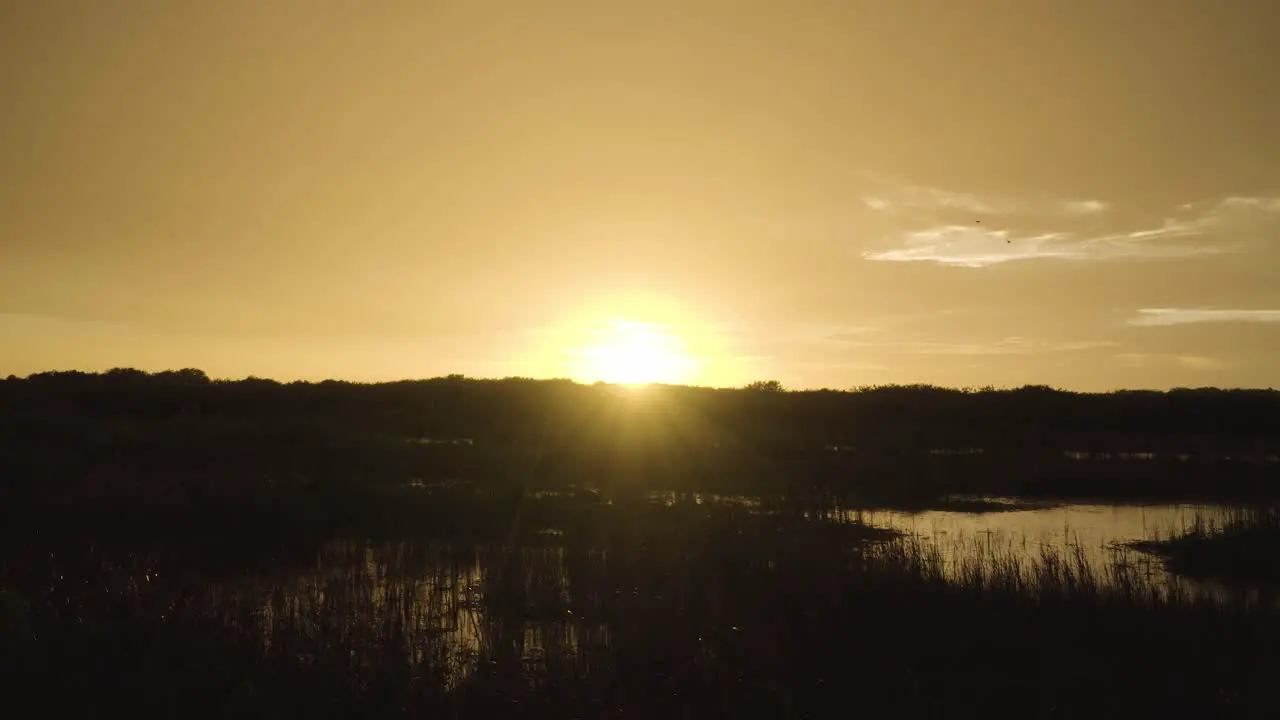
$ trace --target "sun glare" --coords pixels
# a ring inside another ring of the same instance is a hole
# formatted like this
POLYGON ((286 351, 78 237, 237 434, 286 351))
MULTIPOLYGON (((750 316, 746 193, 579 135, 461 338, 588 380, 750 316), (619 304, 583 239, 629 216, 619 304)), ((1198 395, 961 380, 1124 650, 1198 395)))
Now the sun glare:
POLYGON ((600 381, 628 385, 642 385, 656 383, 680 384, 689 382, 697 370, 698 362, 688 351, 686 343, 672 328, 666 326, 618 319, 599 324, 587 331, 588 341, 574 352, 576 378, 588 382, 600 381))

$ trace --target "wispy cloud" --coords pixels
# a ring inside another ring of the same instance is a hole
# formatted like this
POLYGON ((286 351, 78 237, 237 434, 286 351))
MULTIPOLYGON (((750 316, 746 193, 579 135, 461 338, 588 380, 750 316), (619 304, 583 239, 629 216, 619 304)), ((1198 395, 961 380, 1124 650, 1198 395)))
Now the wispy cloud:
POLYGON ((870 209, 887 213, 926 210, 939 210, 962 211, 982 216, 1021 215, 1052 216, 1081 216, 1094 215, 1106 211, 1111 205, 1100 200, 1061 200, 1019 201, 984 198, 971 194, 945 191, 931 188, 912 188, 908 192, 895 196, 884 194, 867 195, 863 199, 863 204, 870 209))
POLYGON ((845 347, 864 338, 875 332, 875 328, 867 326, 813 323, 798 325, 792 328, 744 328, 722 329, 719 335, 723 341, 744 355, 758 354, 765 356, 811 351, 821 351, 845 347))
POLYGON ((1093 215, 1103 212, 1109 208, 1109 204, 1098 200, 1068 200, 1060 202, 1060 206, 1063 212, 1070 215, 1093 215))
POLYGON ((910 341, 890 342, 856 341, 847 344, 852 347, 884 349, 894 354, 917 355, 985 356, 1026 355, 1084 351, 1115 346, 1115 342, 1086 340, 1076 341, 1048 341, 1016 336, 1012 336, 988 343, 970 342, 958 343, 935 341, 910 341))
POLYGON ((1008 212, 1008 208, 986 202, 972 194, 951 192, 926 187, 911 187, 902 189, 895 196, 875 195, 864 197, 864 204, 871 209, 883 212, 892 212, 910 209, 952 209, 987 215, 1008 212))
POLYGON ((865 371, 880 371, 890 369, 890 367, 884 364, 862 361, 846 361, 842 362, 798 362, 793 365, 798 368, 817 370, 837 370, 846 371, 850 370, 865 371))
POLYGON ((1144 367, 1148 365, 1154 356, 1144 353, 1119 353, 1114 355, 1115 360, 1121 365, 1125 367, 1135 368, 1144 367))
POLYGON ((1202 323, 1280 323, 1280 309, 1196 309, 1174 308, 1145 308, 1138 310, 1138 315, 1129 320, 1128 324, 1134 326, 1165 326, 1202 323))
MULTIPOLYGON (((1280 219, 1280 198, 1252 197, 1229 197, 1212 203, 1195 203, 1182 206, 1170 217, 1155 225, 1107 233, 1087 232, 1069 228, 1040 232, 1021 232, 977 220, 972 224, 938 223, 902 232, 900 248, 863 252, 865 260, 894 262, 927 262, 960 267, 979 268, 1020 260, 1108 261, 1131 259, 1181 259, 1233 253, 1246 249, 1250 235, 1280 219)), ((1071 205, 1083 212, 1095 207, 1082 200, 1071 205)), ((1041 218, 1038 224, 1047 225, 1047 218, 1041 218)))
POLYGON ((1221 358, 1202 356, 1177 356, 1176 360, 1179 365, 1185 368, 1204 371, 1215 371, 1231 369, 1235 364, 1221 358))
POLYGON ((1237 196, 1233 196, 1225 199, 1219 203, 1219 210, 1255 210, 1265 212, 1280 212, 1280 197, 1237 196))
POLYGON ((1105 212, 1110 206, 1107 202, 1095 199, 1018 198, 976 194, 902 182, 869 173, 865 178, 873 183, 878 189, 862 198, 864 205, 872 210, 887 213, 930 211, 959 211, 986 216, 1013 215, 1061 216, 1088 216, 1105 212))
POLYGON ((1003 229, 982 229, 954 224, 905 233, 904 247, 882 251, 865 251, 862 257, 874 261, 909 262, 925 261, 960 267, 979 268, 1020 260, 1102 261, 1128 259, 1166 259, 1187 258, 1236 252, 1242 248, 1238 244, 1179 242, 1172 241, 1199 236, 1200 231, 1183 223, 1169 222, 1161 227, 1093 237, 1081 237, 1069 232, 1051 232, 1036 234, 1019 234, 1003 229))
POLYGON ((844 342, 857 341, 866 337, 870 333, 875 332, 876 328, 870 327, 859 326, 855 327, 835 328, 828 328, 819 336, 815 336, 822 341, 839 342, 844 342))
POLYGON ((1235 363, 1222 358, 1196 355, 1181 355, 1138 353, 1120 353, 1113 356, 1119 365, 1129 368, 1148 368, 1172 365, 1183 369, 1208 372, 1227 370, 1235 367, 1235 363))

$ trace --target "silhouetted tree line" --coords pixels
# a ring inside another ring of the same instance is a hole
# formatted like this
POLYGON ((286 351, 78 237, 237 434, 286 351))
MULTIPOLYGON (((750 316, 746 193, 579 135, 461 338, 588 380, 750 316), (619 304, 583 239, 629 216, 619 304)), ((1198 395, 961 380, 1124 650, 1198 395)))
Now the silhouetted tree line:
POLYGON ((1198 445, 1236 451, 1274 446, 1280 426, 1280 392, 1272 390, 1227 390, 1214 388, 1076 393, 1038 385, 1011 389, 956 389, 922 385, 871 386, 844 391, 786 391, 775 381, 761 381, 738 390, 659 385, 639 393, 603 384, 583 385, 564 380, 442 378, 369 384, 338 381, 280 383, 269 379, 212 380, 199 370, 188 369, 150 374, 129 368, 102 373, 50 372, 0 381, 0 415, 13 428, 30 423, 111 423, 118 432, 150 422, 192 420, 234 423, 258 429, 301 423, 400 436, 465 437, 488 441, 524 440, 553 431, 572 434, 601 411, 648 412, 675 426, 695 424, 711 435, 794 440, 801 444, 828 443, 929 447, 987 447, 1050 443, 1065 448, 1141 452, 1175 445, 1190 451, 1198 445))
POLYGON ((1181 389, 1090 394, 1033 386, 1011 389, 953 389, 921 385, 861 387, 848 391, 787 391, 777 382, 763 381, 738 390, 659 385, 638 391, 603 384, 585 385, 563 380, 441 378, 371 384, 336 381, 279 383, 268 379, 214 380, 194 369, 152 373, 119 368, 105 373, 51 372, 0 381, 0 467, 11 493, 40 484, 45 477, 82 485, 169 473, 217 475, 222 484, 230 474, 258 487, 268 474, 271 486, 310 482, 321 476, 397 477, 454 473, 500 475, 536 465, 544 473, 708 474, 783 470, 796 477, 871 469, 892 474, 928 461, 955 463, 954 455, 1007 467, 1009 462, 1065 463, 1064 452, 1141 454, 1193 463, 1232 457, 1264 462, 1280 450, 1280 393, 1270 390, 1181 389))

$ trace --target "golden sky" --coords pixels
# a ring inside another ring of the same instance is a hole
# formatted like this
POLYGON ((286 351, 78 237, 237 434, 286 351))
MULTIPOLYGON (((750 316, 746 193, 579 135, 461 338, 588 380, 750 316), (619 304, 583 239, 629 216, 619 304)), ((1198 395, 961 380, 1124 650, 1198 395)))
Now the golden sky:
POLYGON ((1072 388, 1280 385, 1280 42, 1280 3, 1188 0, 823 1, 235 0, 14 0, 0 6, 0 376, 63 369, 202 367, 213 376, 373 380, 444 375, 665 379, 724 386, 773 377, 794 388, 916 382, 956 385, 1043 383, 1072 388))

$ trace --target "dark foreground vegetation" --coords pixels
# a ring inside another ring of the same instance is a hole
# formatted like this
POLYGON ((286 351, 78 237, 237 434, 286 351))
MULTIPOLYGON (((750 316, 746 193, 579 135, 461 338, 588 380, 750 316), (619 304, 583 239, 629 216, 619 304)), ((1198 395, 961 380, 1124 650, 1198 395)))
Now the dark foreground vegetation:
MULTIPOLYGON (((1041 388, 966 392, 920 387, 792 394, 770 386, 731 391, 659 387, 640 392, 554 381, 445 379, 375 385, 211 381, 196 370, 156 374, 116 371, 102 375, 56 373, 0 382, 0 688, 7 705, 57 717, 727 717, 816 718, 888 713, 906 717, 1280 717, 1280 626, 1270 605, 1224 605, 1165 590, 1130 565, 1094 568, 1078 553, 1048 549, 1031 558, 991 548, 948 566, 939 547, 842 519, 833 505, 926 505, 957 492, 1049 497, 1230 498, 1266 508, 1276 488, 1280 393, 1203 390, 1080 396, 1041 388), (765 504, 700 503, 698 492, 764 494, 765 504), (654 487, 672 491, 673 502, 650 502, 654 487)), ((1173 564, 1205 567, 1245 548, 1261 559, 1275 536, 1260 509, 1249 521, 1161 547, 1173 564)))
POLYGON ((1136 548, 1163 556, 1167 568, 1182 575, 1215 580, 1261 582, 1280 587, 1280 509, 1273 506, 1265 508, 1251 508, 1242 510, 1219 527, 1199 520, 1184 533, 1164 540, 1134 543, 1136 548))
POLYGON ((1044 717, 1137 716, 1273 717, 1279 712, 1280 624, 1262 610, 1224 607, 1161 594, 1123 569, 1100 576, 1078 556, 1048 551, 1031 562, 997 552, 978 555, 950 573, 935 548, 851 523, 820 521, 783 511, 765 515, 730 506, 606 502, 544 497, 490 503, 507 528, 503 539, 432 526, 378 539, 340 538, 316 544, 287 539, 131 543, 10 539, 4 577, 23 612, 10 611, 4 658, 9 700, 54 716, 207 717, 709 717, 814 718, 888 712, 907 717, 1044 717))

